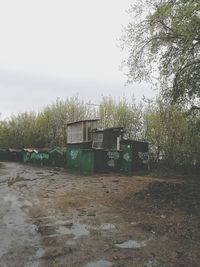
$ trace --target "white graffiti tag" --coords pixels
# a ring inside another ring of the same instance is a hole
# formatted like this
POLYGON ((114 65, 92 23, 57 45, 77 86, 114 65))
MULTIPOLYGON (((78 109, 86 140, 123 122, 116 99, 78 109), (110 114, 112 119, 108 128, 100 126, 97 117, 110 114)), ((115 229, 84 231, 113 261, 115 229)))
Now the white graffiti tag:
POLYGON ((78 150, 73 150, 69 153, 71 154, 71 159, 74 160, 77 158, 78 154, 78 150))
POLYGON ((115 160, 119 159, 120 155, 118 151, 109 151, 107 154, 108 158, 112 160, 115 160))

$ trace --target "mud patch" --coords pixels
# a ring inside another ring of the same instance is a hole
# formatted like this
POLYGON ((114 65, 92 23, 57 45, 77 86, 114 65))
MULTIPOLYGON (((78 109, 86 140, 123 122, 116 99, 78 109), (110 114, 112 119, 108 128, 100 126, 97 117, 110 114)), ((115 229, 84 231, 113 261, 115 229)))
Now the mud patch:
POLYGON ((51 225, 39 225, 37 229, 38 232, 43 236, 50 236, 54 234, 55 232, 55 226, 51 225))
POLYGON ((98 226, 90 226, 90 229, 97 231, 108 231, 112 232, 116 230, 116 226, 113 224, 109 223, 106 223, 102 224, 98 226))
MULTIPOLYGON (((39 171, 46 173, 52 169, 6 163, 6 173, 0 174, 0 180, 7 180, 18 173, 30 182, 19 182, 10 187, 1 183, 0 190, 0 200, 1 204, 0 213, 0 266, 27 266, 34 267, 38 266, 99 267, 115 266, 124 267, 142 266, 146 267, 175 266, 199 266, 199 242, 200 238, 199 219, 194 212, 185 214, 186 209, 184 199, 189 207, 197 211, 200 195, 192 180, 161 179, 153 177, 126 176, 118 174, 82 176, 67 171, 54 174, 53 178, 35 173, 39 171), (187 184, 191 191, 186 190, 187 184), (106 190, 101 190, 103 184, 106 190), (20 186, 27 183, 26 187, 20 186), (104 193, 109 189, 109 194, 104 193), (113 182, 116 178, 119 182, 113 182)), ((196 187, 200 184, 197 180, 196 187)))
POLYGON ((45 252, 45 250, 43 248, 39 248, 36 253, 36 257, 38 258, 42 258, 44 256, 45 252))
POLYGON ((68 227, 68 228, 73 226, 74 223, 71 221, 67 221, 59 220, 55 222, 55 225, 58 225, 68 227))
POLYGON ((156 260, 156 259, 153 259, 149 260, 144 263, 144 267, 158 267, 163 265, 159 264, 161 263, 156 260))
POLYGON ((60 235, 73 235, 75 240, 76 239, 77 239, 83 236, 87 236, 91 233, 90 232, 87 228, 88 228, 88 225, 84 225, 77 223, 75 223, 71 228, 63 227, 65 226, 61 226, 55 231, 60 235))
POLYGON ((200 202, 200 187, 195 184, 189 183, 186 184, 184 183, 181 184, 177 183, 155 182, 154 182, 150 184, 149 185, 146 189, 135 194, 136 198, 140 200, 144 200, 148 202, 152 202, 153 206, 156 208, 161 208, 166 206, 168 207, 175 208, 175 207, 180 209, 188 213, 188 214, 192 214, 196 215, 200 217, 200 208, 199 210, 200 202))
POLYGON ((30 201, 26 200, 22 203, 21 207, 23 208, 32 207, 33 205, 30 201))
POLYGON ((10 186, 11 186, 18 182, 25 181, 27 180, 23 178, 25 177, 20 176, 20 175, 18 172, 15 178, 10 178, 7 182, 9 187, 10 186))
POLYGON ((100 225, 99 230, 106 231, 112 231, 116 229, 115 225, 109 223, 105 223, 105 224, 100 225))
POLYGON ((70 252, 65 248, 61 246, 49 246, 51 247, 46 247, 44 255, 41 257, 42 259, 53 260, 53 259, 61 257, 70 252))
POLYGON ((76 244, 76 242, 72 240, 68 240, 65 242, 65 246, 75 246, 76 244))
POLYGON ((123 249, 131 249, 136 248, 134 249, 139 248, 141 248, 146 246, 146 242, 144 241, 129 240, 123 243, 115 244, 115 248, 116 247, 123 249))
POLYGON ((84 266, 85 267, 109 267, 113 266, 113 263, 105 260, 98 260, 100 261, 92 262, 91 262, 84 266))

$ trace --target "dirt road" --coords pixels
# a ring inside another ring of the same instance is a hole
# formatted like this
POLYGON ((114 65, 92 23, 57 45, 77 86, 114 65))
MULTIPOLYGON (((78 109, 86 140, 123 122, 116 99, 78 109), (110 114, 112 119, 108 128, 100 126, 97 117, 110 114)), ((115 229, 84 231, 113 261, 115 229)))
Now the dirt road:
POLYGON ((44 168, 14 163, 0 163, 0 267, 23 267, 56 266, 79 267, 121 267, 188 266, 200 266, 200 181, 184 177, 157 178, 150 176, 125 176, 118 174, 107 175, 99 174, 87 176, 72 173, 62 169, 44 168))

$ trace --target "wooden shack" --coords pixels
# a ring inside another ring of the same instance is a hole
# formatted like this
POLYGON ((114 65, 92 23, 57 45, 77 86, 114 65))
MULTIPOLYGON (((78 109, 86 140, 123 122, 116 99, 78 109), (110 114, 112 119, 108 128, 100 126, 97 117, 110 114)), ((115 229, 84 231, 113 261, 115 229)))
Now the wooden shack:
POLYGON ((91 120, 83 120, 70 123, 67 124, 67 144, 75 144, 79 143, 90 142, 92 141, 92 137, 91 133, 92 129, 98 128, 97 127, 97 125, 98 119, 95 119, 91 120))

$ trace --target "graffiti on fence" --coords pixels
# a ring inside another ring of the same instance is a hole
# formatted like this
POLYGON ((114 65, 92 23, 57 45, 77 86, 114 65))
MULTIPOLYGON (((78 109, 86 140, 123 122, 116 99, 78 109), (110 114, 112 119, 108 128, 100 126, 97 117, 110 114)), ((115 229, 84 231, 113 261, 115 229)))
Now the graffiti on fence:
POLYGON ((141 163, 147 164, 149 160, 149 156, 148 152, 138 152, 138 155, 139 159, 143 162, 141 163))
POLYGON ((131 160, 131 157, 129 153, 128 152, 123 155, 123 159, 128 162, 132 161, 131 160))
POLYGON ((75 160, 77 158, 78 154, 79 151, 77 150, 72 150, 70 153, 72 161, 73 160, 75 160))
POLYGON ((120 155, 118 151, 111 151, 107 152, 107 155, 109 159, 107 162, 107 165, 110 167, 114 168, 115 166, 115 160, 118 160, 120 157, 120 155))

